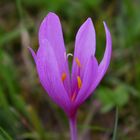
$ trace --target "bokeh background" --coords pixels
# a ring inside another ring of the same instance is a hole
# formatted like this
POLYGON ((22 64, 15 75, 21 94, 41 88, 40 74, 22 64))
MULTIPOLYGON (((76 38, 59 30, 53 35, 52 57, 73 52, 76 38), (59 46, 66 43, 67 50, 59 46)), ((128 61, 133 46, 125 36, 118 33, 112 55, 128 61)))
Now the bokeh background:
POLYGON ((69 139, 69 128, 68 121, 63 111, 50 100, 40 84, 36 71, 34 62, 28 50, 29 45, 36 51, 38 47, 38 32, 39 26, 43 18, 50 11, 54 12, 59 15, 62 24, 67 51, 69 53, 73 53, 74 42, 76 33, 81 24, 89 17, 91 17, 95 25, 97 40, 97 50, 96 55, 100 63, 105 47, 105 34, 103 26, 103 22, 105 20, 111 32, 113 41, 113 50, 111 64, 109 69, 106 75, 94 93, 80 108, 78 114, 78 124, 79 140, 111 140, 113 132, 115 117, 116 107, 118 107, 119 116, 117 138, 120 140, 140 140, 140 59, 140 0, 57 0, 0 0, 0 140, 56 140, 69 139))

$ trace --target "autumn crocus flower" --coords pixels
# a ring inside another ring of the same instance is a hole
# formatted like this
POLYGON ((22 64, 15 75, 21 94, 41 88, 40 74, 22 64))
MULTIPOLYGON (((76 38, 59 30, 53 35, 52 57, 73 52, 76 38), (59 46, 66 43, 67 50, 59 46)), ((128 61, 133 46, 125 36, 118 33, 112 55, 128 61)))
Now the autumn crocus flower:
POLYGON ((30 50, 35 61, 37 70, 41 84, 47 92, 51 99, 64 110, 67 115, 69 119, 71 132, 71 136, 72 140, 77 140, 76 127, 76 116, 78 107, 88 98, 98 85, 106 72, 110 62, 111 54, 111 49, 112 45, 111 40, 111 35, 104 21, 104 26, 106 34, 106 47, 104 55, 102 61, 98 64, 95 56, 96 44, 95 32, 93 24, 91 18, 88 18, 85 22, 80 28, 76 36, 72 68, 71 75, 68 67, 68 59, 64 43, 61 25, 59 19, 57 15, 53 13, 49 13, 44 19, 41 24, 39 31, 39 48, 36 54, 34 52, 30 47, 30 50))

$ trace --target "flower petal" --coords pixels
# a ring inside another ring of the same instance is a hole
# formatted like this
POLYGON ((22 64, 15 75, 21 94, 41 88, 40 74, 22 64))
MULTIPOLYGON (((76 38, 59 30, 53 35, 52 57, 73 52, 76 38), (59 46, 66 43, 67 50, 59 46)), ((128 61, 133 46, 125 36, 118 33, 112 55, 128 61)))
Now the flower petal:
POLYGON ((56 14, 53 13, 49 13, 44 19, 42 23, 41 24, 39 31, 39 41, 40 47, 41 45, 46 43, 46 40, 48 40, 51 46, 57 61, 59 69, 60 74, 66 73, 67 77, 64 82, 65 87, 68 92, 70 92, 70 79, 68 65, 66 54, 66 50, 65 49, 63 37, 62 30, 59 18, 56 14))
MULTIPOLYGON (((110 62, 111 58, 112 46, 112 42, 111 35, 107 26, 105 22, 104 21, 104 25, 106 34, 106 47, 105 51, 104 56, 100 64, 99 65, 98 67, 96 61, 94 65, 94 69, 93 74, 95 75, 91 77, 95 77, 94 78, 92 82, 92 85, 90 87, 87 91, 84 89, 86 92, 85 96, 80 93, 79 94, 79 98, 77 98, 77 101, 78 103, 82 102, 87 99, 99 84, 101 80, 106 72, 110 62), (79 102, 78 101, 79 99, 79 102)), ((84 80, 83 78, 83 82, 86 81, 87 81, 87 84, 89 80, 90 82, 90 76, 88 81, 88 77, 87 80, 84 80)), ((82 91, 84 95, 84 93, 81 88, 81 93, 82 91)), ((88 73, 87 71, 86 73, 88 73)))
MULTIPOLYGON (((95 81, 90 89, 89 93, 92 93, 99 84, 107 70, 109 66, 111 58, 112 48, 112 41, 110 32, 105 22, 104 21, 104 25, 106 36, 106 47, 105 51, 104 56, 100 64, 99 65, 98 72, 97 76, 98 74, 96 81, 95 81)), ((87 93, 87 98, 90 94, 88 95, 87 93)))
POLYGON ((54 102, 58 104, 64 111, 68 112, 68 111, 70 107, 70 101, 67 93, 64 87, 63 83, 61 79, 61 75, 60 75, 58 66, 56 58, 52 48, 49 42, 47 41, 46 40, 44 45, 43 43, 39 48, 37 52, 36 63, 36 65, 40 81, 42 85, 47 92, 48 94, 54 102))
POLYGON ((97 77, 98 69, 98 63, 95 57, 93 56, 92 55, 87 64, 87 66, 84 73, 82 86, 77 96, 76 101, 75 101, 77 105, 79 105, 83 103, 87 96, 87 94, 91 94, 89 93, 89 89, 90 89, 92 85, 95 81, 97 77))
POLYGON ((94 56, 96 48, 96 42, 95 31, 91 18, 88 18, 80 28, 76 36, 75 50, 74 55, 81 58, 82 60, 87 59, 92 55, 94 56))
POLYGON ((76 83, 76 78, 78 74, 76 73, 78 72, 77 69, 77 61, 76 63, 75 59, 79 59, 77 60, 79 61, 81 65, 81 69, 80 70, 81 76, 83 75, 86 65, 90 57, 95 54, 95 49, 96 43, 95 32, 93 24, 91 19, 89 18, 88 18, 85 23, 81 26, 77 34, 76 39, 74 54, 73 64, 72 69, 72 86, 73 88, 76 83))
POLYGON ((112 40, 110 32, 105 22, 104 21, 104 25, 106 36, 106 47, 104 55, 102 60, 100 64, 99 63, 98 75, 97 80, 97 84, 99 84, 99 83, 103 77, 107 70, 109 66, 111 58, 112 48, 112 40))

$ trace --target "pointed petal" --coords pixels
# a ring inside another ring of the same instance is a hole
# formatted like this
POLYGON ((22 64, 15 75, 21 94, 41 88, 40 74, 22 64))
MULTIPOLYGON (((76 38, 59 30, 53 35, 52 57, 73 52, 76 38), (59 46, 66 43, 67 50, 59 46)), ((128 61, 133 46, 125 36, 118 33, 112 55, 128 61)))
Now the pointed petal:
POLYGON ((104 21, 104 26, 106 34, 106 47, 104 55, 102 60, 99 66, 98 74, 98 78, 97 79, 98 83, 99 83, 101 79, 102 79, 108 68, 110 63, 112 50, 112 41, 110 32, 105 22, 104 21))
POLYGON ((76 39, 74 54, 73 64, 72 69, 72 87, 74 86, 76 82, 77 68, 77 64, 75 60, 75 59, 79 58, 78 59, 81 65, 81 71, 80 69, 81 76, 83 75, 84 71, 85 68, 90 57, 95 54, 95 44, 96 46, 95 32, 93 24, 91 19, 89 17, 85 22, 80 28, 77 34, 76 39))
MULTIPOLYGON (((85 95, 86 96, 81 97, 83 96, 80 97, 79 98, 79 103, 81 100, 81 102, 87 99, 99 84, 104 75, 105 74, 110 63, 112 48, 112 42, 111 35, 107 26, 105 22, 104 21, 104 25, 106 34, 106 47, 103 59, 102 60, 98 67, 96 62, 95 61, 94 68, 95 68, 93 74, 94 72, 94 79, 91 86, 90 87, 87 91, 85 95)), ((90 80, 86 80, 84 81, 88 81, 90 80)), ((81 91, 81 92, 85 93, 82 91, 81 91)), ((80 96, 80 92, 79 95, 80 96)), ((78 98, 77 99, 78 101, 78 98)))
POLYGON ((41 83, 44 88, 47 92, 48 94, 54 102, 58 104, 61 108, 68 112, 70 105, 70 103, 69 98, 63 85, 59 71, 59 70, 55 55, 50 44, 46 40, 45 45, 40 46, 37 52, 36 64, 39 77, 41 83))
POLYGON ((98 63, 95 57, 91 56, 91 58, 89 60, 86 68, 84 74, 82 86, 77 96, 76 100, 76 104, 78 105, 82 104, 85 100, 86 98, 90 93, 89 89, 90 89, 92 85, 95 81, 97 77, 98 69, 98 63))
POLYGON ((52 13, 49 13, 44 19, 42 23, 41 24, 39 31, 39 41, 40 47, 41 45, 46 43, 46 40, 48 40, 52 48, 52 49, 54 52, 58 65, 60 74, 66 73, 67 77, 65 80, 64 84, 66 88, 67 91, 70 92, 70 84, 69 71, 68 66, 67 57, 65 57, 66 55, 66 51, 65 49, 63 37, 62 30, 59 18, 56 14, 52 13))
MULTIPOLYGON (((106 72, 109 66, 111 58, 112 48, 112 41, 110 32, 105 22, 104 21, 104 25, 106 36, 106 47, 104 55, 102 60, 100 64, 99 65, 98 72, 97 76, 98 74, 96 81, 95 81, 90 89, 90 93, 92 93, 99 84, 106 72)), ((88 94, 87 98, 89 96, 88 94)))
POLYGON ((85 60, 83 59, 88 59, 90 54, 90 56, 93 55, 94 57, 96 46, 96 40, 95 31, 91 18, 88 18, 80 28, 76 36, 75 50, 74 55, 78 57, 78 55, 81 59, 85 60))

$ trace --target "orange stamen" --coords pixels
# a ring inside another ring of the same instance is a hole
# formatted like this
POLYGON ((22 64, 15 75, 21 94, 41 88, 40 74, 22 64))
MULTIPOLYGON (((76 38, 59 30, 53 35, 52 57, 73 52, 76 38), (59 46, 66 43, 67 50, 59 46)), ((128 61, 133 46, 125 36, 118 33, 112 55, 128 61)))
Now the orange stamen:
POLYGON ((75 60, 78 66, 81 67, 81 64, 78 58, 75 58, 75 60))
POLYGON ((64 81, 66 78, 66 73, 62 73, 62 74, 61 78, 63 82, 64 82, 64 81))
POLYGON ((77 78, 78 88, 80 89, 82 85, 82 81, 80 77, 81 76, 77 76, 77 78))

